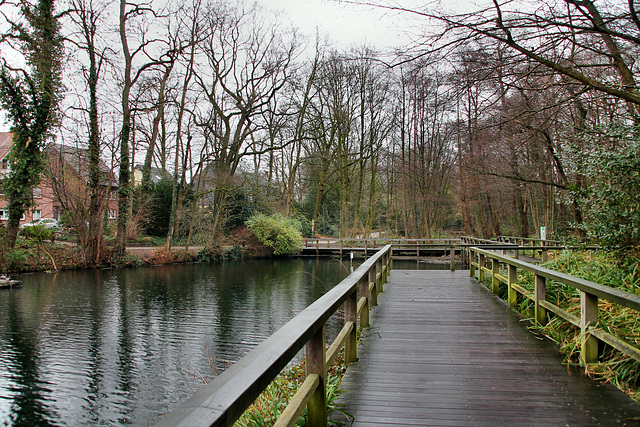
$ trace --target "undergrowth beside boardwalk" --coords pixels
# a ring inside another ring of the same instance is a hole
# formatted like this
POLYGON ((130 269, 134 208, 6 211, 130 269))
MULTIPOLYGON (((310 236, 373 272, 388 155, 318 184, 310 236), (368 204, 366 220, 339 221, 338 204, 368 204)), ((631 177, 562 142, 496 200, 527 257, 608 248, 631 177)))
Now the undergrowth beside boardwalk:
MULTIPOLYGON (((598 252, 582 252, 564 251, 555 258, 541 265, 547 268, 635 294, 640 294, 640 268, 636 265, 629 268, 621 267, 611 255, 598 252)), ((587 366, 586 373, 595 379, 610 382, 634 399, 640 402, 640 363, 605 344, 601 343, 600 363, 587 366)), ((637 311, 613 304, 605 300, 599 300, 599 327, 617 337, 635 346, 640 348, 640 315, 637 311)), ((533 327, 533 329, 547 336, 558 344, 567 364, 573 366, 580 366, 580 329, 556 316, 552 316, 547 325, 533 327)), ((547 300, 574 315, 580 318, 580 291, 552 281, 547 281, 546 294, 547 300)), ((533 274, 528 272, 519 272, 518 278, 521 285, 533 293, 533 274)), ((532 316, 533 304, 531 300, 523 299, 520 309, 524 316, 532 316)))
MULTIPOLYGON (((242 417, 233 425, 239 427, 261 427, 272 426, 278 419, 305 379, 305 360, 291 365, 281 372, 267 388, 245 412, 242 417)), ((340 393, 339 387, 346 368, 342 353, 328 371, 326 388, 327 414, 336 409, 335 400, 340 393)), ((296 426, 306 426, 306 408, 296 422, 296 426)))

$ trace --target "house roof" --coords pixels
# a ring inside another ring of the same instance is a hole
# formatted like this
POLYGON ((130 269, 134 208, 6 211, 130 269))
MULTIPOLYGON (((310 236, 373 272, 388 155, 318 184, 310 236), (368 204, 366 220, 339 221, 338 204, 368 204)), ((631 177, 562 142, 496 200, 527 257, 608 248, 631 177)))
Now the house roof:
POLYGON ((12 133, 10 132, 0 132, 0 159, 2 159, 7 155, 11 148, 13 142, 12 141, 12 133))
MULTIPOLYGON (((84 179, 88 179, 88 150, 83 148, 52 143, 44 149, 51 154, 60 154, 69 165, 81 175, 84 179)), ((0 132, 0 160, 6 156, 10 150, 13 144, 11 132, 0 132)), ((117 186, 117 181, 113 172, 104 161, 100 160, 99 166, 105 180, 110 181, 112 186, 117 186)))
MULTIPOLYGON (((45 149, 52 155, 60 155, 68 165, 72 167, 82 177, 88 180, 89 175, 88 168, 88 150, 83 148, 58 144, 51 144, 45 149)), ((101 159, 98 164, 104 179, 110 181, 112 186, 117 186, 117 181, 113 172, 101 159)))

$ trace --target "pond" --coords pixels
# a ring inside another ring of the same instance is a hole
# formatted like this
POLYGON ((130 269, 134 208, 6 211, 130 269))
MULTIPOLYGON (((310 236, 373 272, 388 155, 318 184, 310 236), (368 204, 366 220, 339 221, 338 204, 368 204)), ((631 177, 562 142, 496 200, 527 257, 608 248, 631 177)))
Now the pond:
POLYGON ((327 259, 284 259, 150 267, 135 269, 79 271, 22 275, 23 288, 0 291, 0 421, 10 425, 105 425, 142 424, 169 411, 231 363, 237 360, 345 277, 348 271, 340 262, 327 259))

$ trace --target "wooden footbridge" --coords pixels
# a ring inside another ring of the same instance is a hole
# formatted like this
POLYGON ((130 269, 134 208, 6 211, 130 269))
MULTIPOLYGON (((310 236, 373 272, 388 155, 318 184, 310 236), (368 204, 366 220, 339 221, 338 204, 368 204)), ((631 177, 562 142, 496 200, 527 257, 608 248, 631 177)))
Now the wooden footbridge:
POLYGON ((338 401, 340 411, 332 411, 331 420, 355 426, 405 425, 424 426, 505 425, 608 425, 617 423, 623 425, 640 416, 640 407, 612 386, 599 384, 586 378, 580 372, 569 373, 559 357, 557 349, 544 340, 529 333, 504 303, 470 277, 468 272, 392 270, 388 283, 371 317, 371 326, 364 335, 358 362, 349 367, 341 386, 346 391, 338 401))
POLYGON ((640 425, 640 406, 612 386, 592 381, 579 372, 570 372, 562 363, 557 349, 545 340, 528 332, 512 308, 524 299, 531 301, 534 322, 543 324, 553 315, 577 326, 583 365, 597 363, 599 344, 604 343, 639 361, 640 350, 632 344, 604 331, 609 328, 597 327, 599 298, 640 312, 640 297, 539 267, 486 247, 468 246, 463 248, 472 269, 465 271, 412 271, 391 269, 392 245, 387 245, 366 261, 352 274, 162 420, 161 425, 231 425, 303 347, 306 357, 307 376, 299 391, 281 415, 276 425, 293 426, 306 406, 308 425, 327 425, 327 421, 349 425, 564 425, 640 425), (328 368, 342 350, 349 365, 341 387, 345 392, 338 402, 340 411, 327 412, 324 387, 328 368), (582 301, 580 311, 569 313, 546 299, 546 284, 552 280, 580 291, 582 301), (342 308, 344 327, 330 346, 325 344, 325 322, 342 308), (535 286, 532 292, 517 282, 517 270, 528 270, 533 274, 535 286), (357 329, 362 330, 362 345, 357 345, 357 329), (496 295, 507 294, 506 303, 496 295), (477 282, 475 274, 489 286, 477 282))

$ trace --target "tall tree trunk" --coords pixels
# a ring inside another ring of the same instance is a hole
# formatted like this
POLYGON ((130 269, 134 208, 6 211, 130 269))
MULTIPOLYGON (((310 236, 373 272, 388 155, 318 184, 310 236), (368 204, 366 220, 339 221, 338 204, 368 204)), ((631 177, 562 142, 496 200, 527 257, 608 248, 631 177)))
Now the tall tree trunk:
POLYGON ((127 233, 127 227, 129 220, 129 206, 131 189, 130 184, 130 164, 129 141, 131 130, 131 119, 130 96, 132 84, 131 72, 132 68, 132 58, 129 49, 126 30, 126 12, 127 0, 120 0, 119 30, 124 59, 124 74, 121 103, 122 113, 122 125, 120 135, 120 152, 118 188, 118 208, 117 237, 115 247, 115 253, 119 256, 123 256, 125 252, 127 233))

